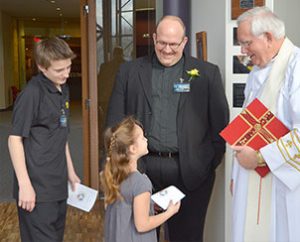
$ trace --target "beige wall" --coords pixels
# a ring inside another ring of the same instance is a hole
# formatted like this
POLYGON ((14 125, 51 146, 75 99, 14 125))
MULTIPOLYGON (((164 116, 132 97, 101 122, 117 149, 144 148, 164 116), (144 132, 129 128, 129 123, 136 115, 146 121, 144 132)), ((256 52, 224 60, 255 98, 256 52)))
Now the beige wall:
POLYGON ((2 26, 2 13, 0 10, 0 109, 4 109, 5 107, 5 91, 4 74, 4 64, 3 47, 3 34, 4 32, 2 26))
MULTIPOLYGON (((206 31, 207 33, 207 47, 208 61, 218 65, 224 80, 225 72, 225 0, 215 2, 210 0, 191 0, 191 40, 190 38, 192 55, 196 57, 196 43, 195 32, 206 31)), ((206 218, 204 237, 204 242, 220 242, 224 241, 225 233, 225 193, 229 190, 225 185, 225 161, 218 167, 216 174, 216 179, 206 218)))
POLYGON ((300 20, 300 16, 299 12, 300 8, 300 1, 298 0, 284 0, 286 1, 278 0, 274 0, 274 12, 285 22, 286 30, 286 34, 291 41, 300 48, 300 33, 298 25, 299 25, 300 20))
POLYGON ((2 34, 0 41, 0 72, 1 70, 0 79, 0 109, 4 109, 10 106, 11 102, 11 85, 14 85, 14 68, 13 63, 14 65, 13 58, 14 51, 13 44, 13 34, 14 28, 13 30, 14 23, 12 18, 8 15, 2 12, 0 15, 1 20, 0 21, 0 29, 2 34))

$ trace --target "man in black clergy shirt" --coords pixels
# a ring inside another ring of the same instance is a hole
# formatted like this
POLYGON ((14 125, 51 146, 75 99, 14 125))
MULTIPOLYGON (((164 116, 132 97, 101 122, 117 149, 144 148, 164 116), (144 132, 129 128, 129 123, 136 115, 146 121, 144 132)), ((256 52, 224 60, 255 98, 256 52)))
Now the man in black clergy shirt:
POLYGON ((143 124, 148 142, 149 154, 142 159, 141 164, 145 172, 151 180, 156 192, 170 185, 175 185, 187 195, 181 202, 181 208, 178 214, 173 217, 167 222, 170 242, 194 242, 203 241, 203 231, 206 213, 215 178, 215 169, 221 162, 225 149, 225 143, 218 134, 226 125, 228 121, 228 107, 218 66, 184 55, 183 50, 188 40, 185 34, 185 27, 181 19, 175 16, 165 16, 159 22, 153 37, 156 52, 150 57, 143 57, 122 65, 116 77, 116 81, 110 101, 107 119, 107 126, 112 126, 128 115, 133 115, 143 124))

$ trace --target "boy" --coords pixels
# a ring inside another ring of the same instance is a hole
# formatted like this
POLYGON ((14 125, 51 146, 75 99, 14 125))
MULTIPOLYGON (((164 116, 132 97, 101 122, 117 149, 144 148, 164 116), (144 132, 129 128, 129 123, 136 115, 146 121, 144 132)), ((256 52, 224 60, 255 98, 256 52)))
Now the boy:
POLYGON ((69 116, 69 93, 66 81, 69 76, 72 60, 75 55, 65 41, 58 38, 51 38, 37 43, 35 47, 35 61, 40 72, 30 80, 25 88, 19 95, 14 105, 12 127, 8 141, 9 150, 15 173, 14 186, 14 197, 17 202, 21 240, 30 242, 63 241, 66 213, 66 200, 68 196, 67 181, 69 180, 73 189, 80 180, 74 169, 67 140, 69 128, 68 120, 69 116))

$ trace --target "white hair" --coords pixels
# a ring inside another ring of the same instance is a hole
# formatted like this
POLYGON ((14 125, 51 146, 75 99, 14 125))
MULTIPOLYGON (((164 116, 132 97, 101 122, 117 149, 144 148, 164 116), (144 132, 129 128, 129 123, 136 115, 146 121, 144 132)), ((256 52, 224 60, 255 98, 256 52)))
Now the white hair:
POLYGON ((279 39, 285 36, 285 26, 284 22, 275 15, 269 8, 265 7, 256 7, 254 8, 249 10, 240 15, 237 20, 237 25, 239 26, 241 22, 248 21, 250 21, 249 22, 251 26, 251 31, 254 36, 258 36, 264 33, 268 32, 272 33, 275 38, 275 39, 279 39))

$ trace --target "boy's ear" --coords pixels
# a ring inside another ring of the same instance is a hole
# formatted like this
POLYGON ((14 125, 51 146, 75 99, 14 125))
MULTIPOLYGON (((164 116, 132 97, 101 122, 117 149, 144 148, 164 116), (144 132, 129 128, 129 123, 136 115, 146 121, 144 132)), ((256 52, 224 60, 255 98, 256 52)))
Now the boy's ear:
POLYGON ((38 69, 42 72, 44 72, 46 69, 43 67, 39 65, 37 65, 38 69))

